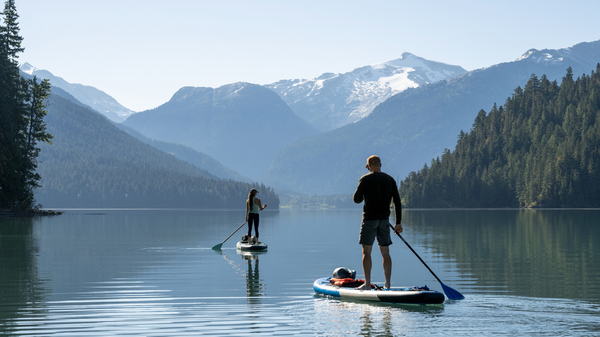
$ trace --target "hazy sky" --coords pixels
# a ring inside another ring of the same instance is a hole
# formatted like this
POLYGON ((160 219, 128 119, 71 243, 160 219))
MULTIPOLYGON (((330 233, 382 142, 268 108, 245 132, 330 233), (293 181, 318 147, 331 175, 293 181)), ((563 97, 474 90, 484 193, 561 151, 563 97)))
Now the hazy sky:
POLYGON ((561 49, 578 43, 600 40, 600 0, 553 1, 421 0, 358 1, 266 0, 160 0, 16 0, 20 27, 25 49, 18 60, 49 71, 69 82, 93 86, 104 91, 132 110, 139 111, 153 108, 167 102, 177 90, 184 86, 215 87, 240 81, 266 85, 282 79, 313 78, 325 72, 344 73, 359 67, 397 59, 406 51, 430 60, 456 65, 471 70, 515 60, 529 49, 561 49))

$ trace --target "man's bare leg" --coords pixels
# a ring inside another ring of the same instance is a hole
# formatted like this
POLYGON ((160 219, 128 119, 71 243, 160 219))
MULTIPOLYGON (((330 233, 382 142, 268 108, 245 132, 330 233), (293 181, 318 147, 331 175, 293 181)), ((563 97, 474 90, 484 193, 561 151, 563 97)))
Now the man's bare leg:
POLYGON ((363 271, 365 278, 365 283, 354 289, 361 290, 371 290, 371 278, 372 260, 371 255, 372 249, 372 245, 362 245, 362 263, 363 271))
POLYGON ((380 246, 380 250, 382 255, 383 261, 383 266, 385 281, 384 288, 389 289, 391 286, 392 259, 389 253, 389 246, 380 246))

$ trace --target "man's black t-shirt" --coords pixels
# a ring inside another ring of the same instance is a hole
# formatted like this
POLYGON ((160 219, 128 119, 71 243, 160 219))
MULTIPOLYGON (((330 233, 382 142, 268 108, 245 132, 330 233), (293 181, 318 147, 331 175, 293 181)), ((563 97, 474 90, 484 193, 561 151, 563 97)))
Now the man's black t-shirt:
POLYGON ((401 223, 401 203, 396 181, 389 175, 382 172, 371 172, 361 177, 353 197, 355 203, 365 202, 363 209, 363 220, 384 220, 389 218, 390 214, 390 204, 393 200, 396 214, 396 224, 401 223))

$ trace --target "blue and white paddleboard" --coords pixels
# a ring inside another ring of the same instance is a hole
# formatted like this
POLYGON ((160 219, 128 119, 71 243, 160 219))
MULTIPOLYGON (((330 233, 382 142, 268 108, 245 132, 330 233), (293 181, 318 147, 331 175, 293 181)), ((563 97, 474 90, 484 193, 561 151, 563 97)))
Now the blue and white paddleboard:
POLYGON ((330 277, 317 279, 312 286, 317 294, 331 297, 351 300, 408 304, 417 304, 421 305, 430 304, 440 304, 444 302, 445 298, 444 294, 437 291, 430 290, 426 287, 420 288, 415 287, 411 288, 372 289, 370 290, 357 290, 352 287, 343 287, 334 285, 330 283, 330 277))

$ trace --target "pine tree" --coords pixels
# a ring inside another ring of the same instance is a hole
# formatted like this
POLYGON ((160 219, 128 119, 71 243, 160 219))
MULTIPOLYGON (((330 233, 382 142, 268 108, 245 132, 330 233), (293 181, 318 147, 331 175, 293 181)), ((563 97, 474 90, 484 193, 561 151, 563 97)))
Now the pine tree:
POLYGON ((36 147, 37 141, 49 142, 52 137, 45 130, 43 119, 46 113, 45 108, 45 102, 49 95, 50 85, 48 81, 37 82, 36 78, 28 81, 20 77, 18 63, 18 54, 24 50, 21 45, 23 39, 19 34, 18 16, 14 0, 7 0, 2 14, 2 25, 0 25, 0 208, 17 209, 24 210, 33 208, 33 189, 39 186, 40 176, 35 172, 39 151, 36 147))
POLYGON ((40 187, 39 183, 40 177, 36 172, 37 164, 37 158, 39 155, 40 149, 35 146, 39 142, 45 142, 51 144, 51 140, 53 136, 46 132, 46 125, 43 119, 47 115, 46 107, 46 103, 50 93, 50 83, 48 79, 39 82, 35 76, 33 79, 25 81, 25 86, 24 90, 26 94, 26 102, 24 119, 26 120, 25 128, 22 132, 24 136, 24 143, 21 147, 22 149, 23 165, 21 169, 21 181, 24 187, 24 193, 22 202, 27 205, 33 205, 33 188, 40 187))
POLYGON ((5 3, 5 7, 3 13, 3 21, 4 23, 0 29, 0 33, 3 37, 2 44, 3 42, 3 50, 7 53, 8 61, 12 63, 18 69, 18 54, 24 51, 21 45, 23 39, 19 34, 20 29, 18 23, 19 16, 16 9, 15 0, 7 0, 5 3))
POLYGON ((18 53, 22 51, 21 44, 22 39, 18 34, 19 30, 17 21, 18 17, 14 0, 10 0, 5 2, 5 7, 1 14, 3 19, 0 28, 0 127, 0 143, 2 148, 0 152, 0 208, 14 208, 15 195, 23 195, 19 176, 21 164, 20 146, 23 136, 18 132, 23 129, 24 122, 22 115, 22 100, 20 89, 22 85, 17 64, 18 53))

